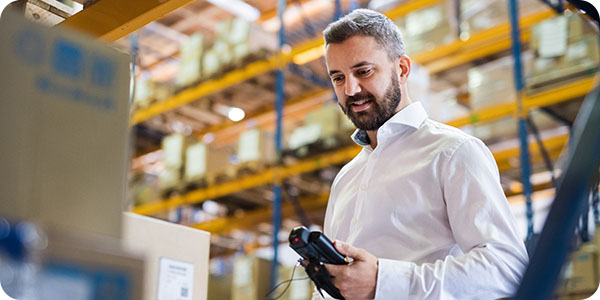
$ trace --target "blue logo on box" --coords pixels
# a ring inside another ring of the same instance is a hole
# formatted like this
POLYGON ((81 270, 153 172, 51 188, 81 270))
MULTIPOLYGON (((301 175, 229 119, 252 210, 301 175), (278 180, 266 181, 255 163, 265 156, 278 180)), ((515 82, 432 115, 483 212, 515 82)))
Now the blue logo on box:
POLYGON ((68 41, 59 39, 55 43, 52 58, 52 65, 53 69, 56 73, 70 77, 73 79, 78 79, 82 77, 84 69, 84 58, 82 49, 78 45, 68 41))
POLYGON ((107 88, 111 87, 115 73, 116 68, 114 63, 102 57, 94 57, 92 60, 91 79, 92 83, 98 87, 107 88))
POLYGON ((16 36, 14 40, 14 49, 16 56, 20 58, 24 61, 33 64, 38 65, 43 62, 44 54, 44 47, 45 49, 44 41, 41 36, 39 32, 34 31, 30 29, 25 29, 16 36))

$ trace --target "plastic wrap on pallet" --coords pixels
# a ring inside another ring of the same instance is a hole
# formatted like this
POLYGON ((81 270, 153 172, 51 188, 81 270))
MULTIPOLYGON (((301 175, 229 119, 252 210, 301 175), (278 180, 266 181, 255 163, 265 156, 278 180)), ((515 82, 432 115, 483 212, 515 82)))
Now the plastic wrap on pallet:
POLYGON ((202 65, 203 43, 204 43, 202 34, 197 33, 193 35, 186 41, 181 44, 180 53, 180 66, 179 71, 177 74, 176 82, 178 86, 185 86, 193 83, 199 80, 202 76, 201 69, 202 65))
POLYGON ((150 105, 153 97, 154 91, 154 83, 145 76, 142 76, 138 79, 136 79, 134 97, 134 103, 137 108, 144 108, 150 105))
MULTIPOLYGON (((505 23, 509 23, 508 6, 506 0, 460 0, 460 26, 461 38, 466 39, 474 33, 505 23)), ((526 16, 548 8, 538 0, 520 0, 519 3, 519 16, 526 16)))
POLYGON ((261 258, 249 256, 247 257, 238 257, 234 263, 232 283, 232 300, 249 300, 262 299, 269 291, 269 280, 271 271, 271 261, 261 258))
POLYGON ((469 113, 469 108, 459 103, 457 99, 457 95, 458 91, 454 88, 435 93, 430 93, 429 96, 420 100, 423 106, 427 112, 430 119, 440 122, 447 122, 467 116, 469 113))
POLYGON ((210 50, 206 51, 202 59, 202 71, 203 77, 208 78, 214 75, 218 72, 221 65, 220 62, 217 52, 213 49, 210 50))
POLYGON ((531 74, 526 81, 526 85, 529 92, 559 84, 563 81, 573 80, 577 78, 594 75, 599 62, 598 37, 591 26, 580 16, 576 14, 558 16, 544 21, 533 27, 530 47, 534 52, 534 60, 531 74))
POLYGON ((259 162, 270 163, 274 161, 275 157, 274 137, 270 136, 268 132, 255 128, 253 129, 247 130, 242 133, 239 138, 238 145, 237 158, 240 163, 253 162, 259 162))
POLYGON ((227 65, 231 63, 233 59, 233 57, 231 49, 229 44, 224 40, 219 39, 215 41, 212 48, 213 50, 217 55, 222 66, 223 65, 227 65))
POLYGON ((205 176, 207 168, 206 162, 207 160, 207 145, 203 143, 195 143, 195 144, 188 146, 186 150, 185 161, 185 165, 184 178, 186 182, 194 181, 205 176))
POLYGON ((322 128, 321 124, 313 124, 309 125, 306 125, 295 128, 292 132, 289 138, 288 143, 288 149, 294 150, 309 144, 314 143, 318 141, 321 134, 322 128))
POLYGON ((402 33, 407 53, 411 55, 432 50, 436 47, 451 43, 458 38, 458 25, 456 21, 455 5, 453 1, 447 0, 431 6, 411 12, 405 16, 394 21, 399 27, 402 33))
MULTIPOLYGON (((513 102, 517 99, 514 85, 513 70, 513 56, 507 56, 482 65, 474 67, 468 70, 467 74, 468 78, 468 89, 470 96, 469 102, 472 109, 477 110, 505 103, 513 102)), ((532 56, 531 52, 526 52, 521 55, 525 73, 527 74, 531 64, 532 56)))
POLYGON ((167 136, 163 139, 162 143, 162 147, 164 155, 164 164, 166 168, 181 168, 183 165, 183 156, 185 144, 186 139, 184 135, 179 133, 175 133, 167 136))
MULTIPOLYGON (((517 120, 513 117, 510 117, 482 124, 477 124, 473 126, 472 134, 487 143, 494 143, 510 139, 517 138, 518 136, 517 120)), ((540 131, 559 127, 563 125, 545 113, 537 110, 530 111, 530 116, 540 131)))
POLYGON ((247 43, 249 35, 250 29, 250 25, 251 23, 244 19, 240 18, 236 18, 231 21, 229 35, 228 33, 227 37, 228 42, 232 45, 243 43, 247 43))
POLYGON ((160 172, 159 175, 159 186, 161 190, 166 190, 173 189, 179 187, 181 180, 181 170, 178 168, 166 168, 160 172))
POLYGON ((307 114, 305 117, 304 123, 307 125, 317 124, 321 126, 320 138, 324 138, 336 135, 340 132, 340 120, 343 114, 338 106, 333 104, 329 104, 323 106, 323 107, 307 114))

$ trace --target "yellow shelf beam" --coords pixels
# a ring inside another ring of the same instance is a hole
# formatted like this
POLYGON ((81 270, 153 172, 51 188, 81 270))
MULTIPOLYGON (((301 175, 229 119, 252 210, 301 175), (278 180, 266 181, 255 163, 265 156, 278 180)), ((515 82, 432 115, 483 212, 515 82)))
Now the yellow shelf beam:
MULTIPOLYGON (((190 192, 182 196, 173 197, 164 201, 157 202, 144 205, 134 208, 133 212, 144 215, 151 215, 185 204, 190 204, 199 203, 206 200, 216 198, 261 185, 272 183, 276 178, 275 174, 279 171, 279 178, 284 178, 317 170, 331 165, 344 163, 350 160, 360 151, 360 147, 356 146, 351 146, 335 152, 321 155, 314 158, 307 159, 291 166, 269 169, 260 173, 232 181, 227 183, 190 192)), ((519 148, 514 148, 494 153, 494 157, 497 162, 500 171, 514 168, 518 166, 519 148)), ((560 153, 567 140, 568 136, 560 136, 545 140, 543 143, 550 154, 552 158, 556 158, 560 153)), ((541 162, 541 158, 537 144, 531 144, 532 162, 541 162)))
MULTIPOLYGON (((529 110, 533 108, 546 106, 570 100, 584 95, 593 88, 595 82, 595 78, 585 78, 538 94, 529 96, 524 95, 523 100, 523 106, 525 110, 529 110)), ((476 111, 466 117, 455 119, 446 124, 456 127, 460 127, 471 124, 487 122, 510 116, 516 116, 517 110, 516 102, 511 102, 494 106, 476 111)))
POLYGON ((64 21, 58 25, 70 28, 87 34, 109 42, 113 42, 139 29, 149 23, 156 20, 180 7, 181 7, 193 0, 100 0, 89 7, 74 15, 64 21))
MULTIPOLYGON (((516 168, 518 168, 520 163, 519 160, 520 148, 513 148, 493 153, 500 172, 516 168)), ((551 159, 554 160, 559 157, 568 140, 568 135, 561 135, 543 140, 543 144, 551 159)), ((537 143, 531 142, 529 148, 531 155, 531 162, 534 164, 543 162, 543 157, 537 143)))
MULTIPOLYGON (((265 222, 269 222, 272 215, 272 211, 271 207, 265 207, 247 213, 241 216, 218 218, 213 220, 192 225, 192 227, 216 234, 225 234, 235 229, 242 230, 255 227, 259 224, 265 222)), ((517 167, 512 165, 513 160, 518 162, 519 148, 514 148, 495 153, 494 156, 498 162, 500 171, 517 167)), ((330 194, 326 193, 321 195, 310 198, 300 200, 301 207, 307 212, 322 210, 326 208, 329 195, 330 194)), ((569 136, 564 135, 546 139, 543 143, 553 160, 557 159, 569 136)), ((284 219, 296 215, 292 204, 287 203, 282 206, 282 215, 284 219)), ((535 143, 531 145, 532 161, 534 163, 542 162, 542 158, 538 147, 535 143)), ((552 187, 550 182, 534 185, 534 191, 544 190, 552 187)), ((520 191, 506 191, 507 197, 518 195, 520 191)))
MULTIPOLYGON (((190 226, 198 229, 210 232, 213 234, 223 234, 235 229, 245 229, 254 227, 259 224, 265 222, 270 222, 272 211, 270 207, 266 207, 249 212, 241 216, 235 217, 218 218, 210 221, 200 223, 190 226)), ((324 194, 300 200, 300 204, 305 211, 309 212, 318 210, 322 210, 326 207, 329 195, 328 192, 324 194)), ((290 203, 286 203, 281 207, 282 218, 288 218, 296 214, 294 208, 290 203)))

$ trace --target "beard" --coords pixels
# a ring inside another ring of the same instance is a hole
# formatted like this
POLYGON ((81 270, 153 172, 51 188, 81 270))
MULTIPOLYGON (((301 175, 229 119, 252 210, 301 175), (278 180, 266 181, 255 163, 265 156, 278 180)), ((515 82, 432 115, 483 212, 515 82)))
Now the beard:
POLYGON ((345 107, 338 103, 343 111, 358 129, 371 131, 376 130, 380 127, 395 114, 395 111, 401 100, 401 91, 397 79, 396 72, 394 72, 391 79, 391 83, 386 90, 382 99, 378 100, 371 93, 366 92, 352 96, 348 96, 346 100, 345 107), (356 112, 352 111, 352 103, 363 100, 370 100, 371 106, 368 110, 356 112))

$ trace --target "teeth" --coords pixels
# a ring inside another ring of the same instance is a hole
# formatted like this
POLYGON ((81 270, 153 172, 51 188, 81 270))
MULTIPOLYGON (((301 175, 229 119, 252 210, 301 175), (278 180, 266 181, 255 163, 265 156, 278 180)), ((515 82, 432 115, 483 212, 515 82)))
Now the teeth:
POLYGON ((354 105, 358 106, 364 104, 368 102, 368 100, 361 100, 357 101, 351 104, 354 105))

